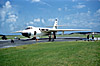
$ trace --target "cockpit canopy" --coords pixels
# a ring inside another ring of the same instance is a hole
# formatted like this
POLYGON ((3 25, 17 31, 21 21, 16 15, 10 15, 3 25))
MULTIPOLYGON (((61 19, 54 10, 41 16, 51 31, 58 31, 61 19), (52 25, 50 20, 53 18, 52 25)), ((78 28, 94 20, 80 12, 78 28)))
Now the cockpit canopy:
POLYGON ((33 29, 33 27, 31 26, 29 26, 24 30, 33 29))

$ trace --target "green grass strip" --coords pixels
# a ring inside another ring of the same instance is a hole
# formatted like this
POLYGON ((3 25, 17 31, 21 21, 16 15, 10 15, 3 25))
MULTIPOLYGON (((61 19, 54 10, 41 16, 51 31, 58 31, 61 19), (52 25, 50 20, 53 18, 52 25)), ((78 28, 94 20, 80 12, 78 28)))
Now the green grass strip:
POLYGON ((100 66, 100 41, 91 42, 90 40, 90 42, 86 41, 75 41, 71 42, 50 42, 40 43, 29 45, 20 46, 12 48, 0 49, 0 66, 100 66))

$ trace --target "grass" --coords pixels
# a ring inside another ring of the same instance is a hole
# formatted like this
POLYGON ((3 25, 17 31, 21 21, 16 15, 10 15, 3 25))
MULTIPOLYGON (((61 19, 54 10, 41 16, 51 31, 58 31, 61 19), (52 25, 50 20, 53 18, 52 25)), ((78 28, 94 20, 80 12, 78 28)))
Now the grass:
POLYGON ((10 48, 0 49, 0 66, 100 66, 100 41, 93 42, 83 41, 74 41, 72 42, 50 42, 40 43, 29 45, 25 45, 12 48, 10 48))

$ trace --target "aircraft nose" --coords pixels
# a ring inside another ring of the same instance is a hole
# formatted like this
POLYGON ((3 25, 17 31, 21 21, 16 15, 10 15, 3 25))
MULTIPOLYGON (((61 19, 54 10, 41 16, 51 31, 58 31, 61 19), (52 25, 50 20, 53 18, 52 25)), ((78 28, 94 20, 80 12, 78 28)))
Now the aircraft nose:
POLYGON ((31 34, 32 33, 22 33, 23 36, 30 38, 31 34))

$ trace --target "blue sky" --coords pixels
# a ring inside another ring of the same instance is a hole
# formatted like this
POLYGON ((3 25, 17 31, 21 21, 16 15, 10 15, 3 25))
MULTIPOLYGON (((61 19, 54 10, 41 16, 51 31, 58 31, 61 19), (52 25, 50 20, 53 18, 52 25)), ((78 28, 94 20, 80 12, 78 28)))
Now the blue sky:
POLYGON ((48 25, 52 26, 56 17, 59 21, 59 23, 57 24, 62 25, 66 25, 66 27, 60 27, 62 28, 66 28, 71 29, 75 28, 80 29, 92 29, 92 31, 100 31, 100 0, 0 0, 0 34, 10 34, 10 32, 15 32, 13 31, 21 30, 28 26, 44 27, 48 25))

